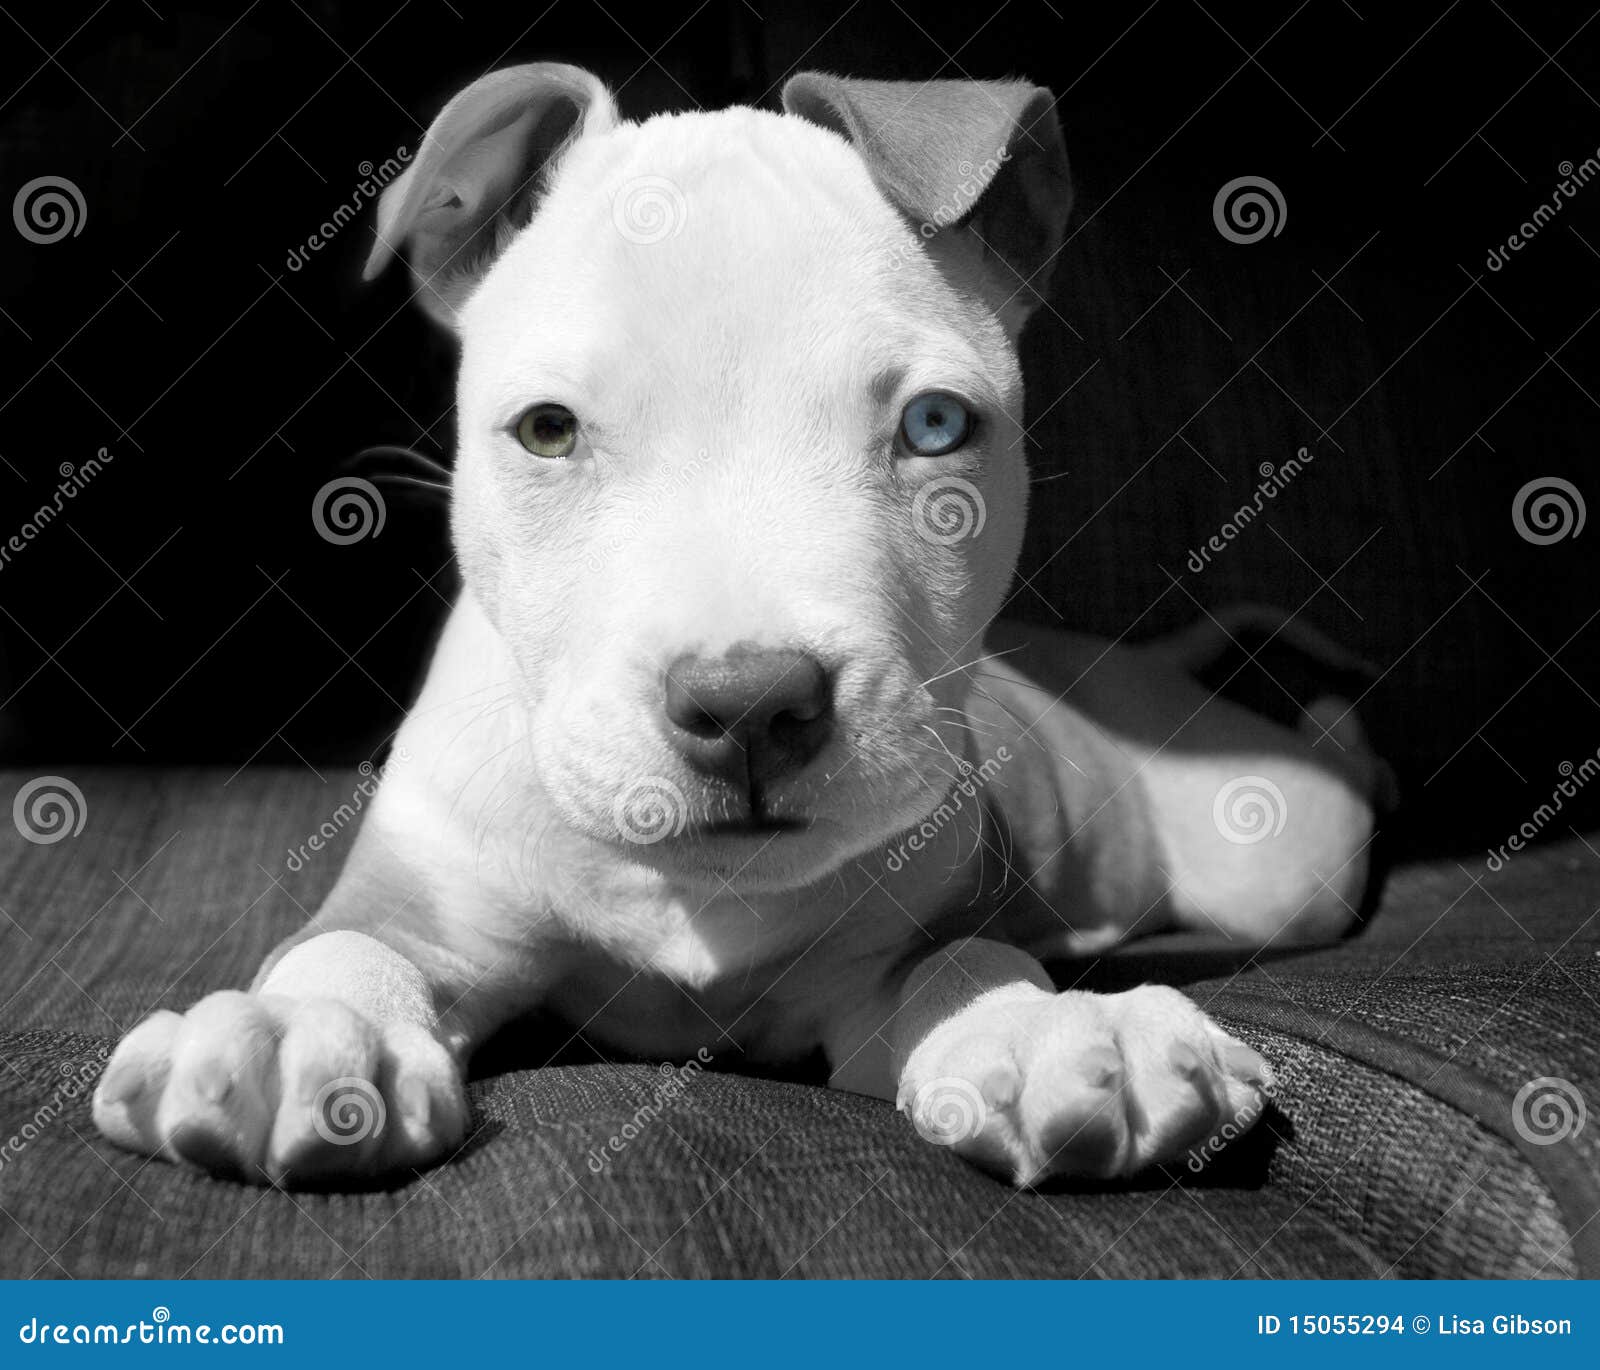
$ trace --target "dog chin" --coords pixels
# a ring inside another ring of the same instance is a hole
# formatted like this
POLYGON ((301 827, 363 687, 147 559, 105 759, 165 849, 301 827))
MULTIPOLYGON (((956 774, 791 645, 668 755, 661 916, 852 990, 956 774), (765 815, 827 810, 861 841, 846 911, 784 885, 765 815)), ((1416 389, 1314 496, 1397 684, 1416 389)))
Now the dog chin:
POLYGON ((752 893, 799 889, 827 878, 851 855, 842 829, 826 820, 759 825, 722 824, 690 827, 651 843, 613 842, 627 858, 678 882, 752 893))
POLYGON ((567 829, 609 850, 621 861, 685 884, 760 893, 802 889, 833 877, 848 862, 870 856, 936 807, 948 787, 912 770, 886 796, 880 789, 872 800, 802 788, 781 798, 770 816, 754 820, 705 799, 684 776, 646 775, 619 786, 579 774, 552 775, 543 787, 567 829), (621 797, 610 806, 595 807, 590 796, 614 791, 621 797))
POLYGON ((825 814, 763 825, 723 823, 686 826, 682 831, 645 844, 609 839, 612 845, 634 862, 683 883, 754 893, 800 890, 832 878, 845 864, 873 856, 938 805, 940 794, 917 792, 884 816, 880 825, 825 814))

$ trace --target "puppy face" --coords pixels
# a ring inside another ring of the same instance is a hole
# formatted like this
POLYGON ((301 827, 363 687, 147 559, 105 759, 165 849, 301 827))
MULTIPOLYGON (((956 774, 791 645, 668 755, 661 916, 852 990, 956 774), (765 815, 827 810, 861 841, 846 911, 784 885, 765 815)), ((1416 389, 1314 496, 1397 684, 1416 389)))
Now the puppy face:
POLYGON ((931 810, 956 778, 965 738, 956 712, 1019 553, 1026 495, 1019 369, 1011 340, 958 257, 925 252, 844 138, 801 119, 737 110, 624 125, 577 141, 558 162, 532 221, 507 244, 460 310, 459 450, 452 526, 466 580, 510 648, 525 696, 539 781, 567 824, 675 877, 755 889, 804 885, 893 836, 931 810))

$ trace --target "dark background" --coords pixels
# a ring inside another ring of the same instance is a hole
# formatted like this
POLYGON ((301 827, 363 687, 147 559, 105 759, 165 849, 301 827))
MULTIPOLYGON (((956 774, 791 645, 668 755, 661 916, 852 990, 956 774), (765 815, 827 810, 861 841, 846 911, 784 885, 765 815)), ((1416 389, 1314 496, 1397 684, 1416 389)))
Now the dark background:
MULTIPOLYGON (((65 176, 82 191, 87 212, 78 235, 39 245, 0 223, 0 541, 52 497, 60 467, 109 448, 112 463, 0 573, 0 756, 17 764, 351 762, 379 747, 406 703, 453 588, 443 504, 391 485, 382 535, 343 547, 320 539, 309 516, 315 492, 373 444, 397 443, 450 462, 452 344, 410 306, 403 272, 361 287, 371 209, 293 272, 287 259, 363 181, 361 166, 412 148, 447 95, 489 68, 542 58, 579 62, 603 76, 627 115, 775 99, 785 75, 806 68, 905 78, 1024 75, 1054 88, 1080 195, 1050 302, 1030 327, 1026 359, 1038 485, 1014 615, 1137 639, 1239 597, 1278 603, 1371 659, 1383 673, 1361 713, 1402 774, 1414 840, 1495 846, 1555 788, 1558 764, 1600 752, 1600 527, 1546 547, 1527 543, 1512 526, 1512 497, 1535 476, 1571 480, 1600 513, 1593 438, 1600 385, 1600 184, 1591 185, 1497 274, 1485 260, 1600 142, 1600 24, 1588 6, 1310 1, 1297 7, 1186 3, 822 6, 720 0, 640 11, 582 0, 515 6, 420 0, 389 8, 274 0, 226 13, 165 0, 8 8, 0 19, 0 182, 6 202, 34 176, 65 176), (1216 190, 1246 173, 1275 182, 1289 209, 1280 234, 1247 246, 1226 241, 1211 219, 1216 190), (1185 559, 1254 490, 1261 462, 1280 463, 1306 445, 1317 460, 1202 574, 1185 559)), ((1550 832, 1593 819, 1600 794, 1587 795, 1550 832)))

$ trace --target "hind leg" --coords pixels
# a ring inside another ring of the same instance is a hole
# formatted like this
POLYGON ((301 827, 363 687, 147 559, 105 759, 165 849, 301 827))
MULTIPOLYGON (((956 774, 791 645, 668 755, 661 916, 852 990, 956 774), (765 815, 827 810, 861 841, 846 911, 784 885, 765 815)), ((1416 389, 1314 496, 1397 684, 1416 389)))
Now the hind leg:
POLYGON ((1187 929, 1216 933, 1248 945, 1304 945, 1333 941, 1350 930, 1366 895, 1379 792, 1388 769, 1368 751, 1352 712, 1337 723, 1342 739, 1313 745, 1318 726, 1334 721, 1345 706, 1327 701, 1306 712, 1299 728, 1289 729, 1222 699, 1212 699, 1183 727, 1178 744, 1152 756, 1144 774, 1154 822, 1165 855, 1173 923, 1187 929))
MULTIPOLYGON (((1027 724, 1013 751, 1037 750, 1040 772, 1031 785, 1015 773, 991 790, 1030 875, 1030 889, 1076 929, 1069 949, 1080 954, 1125 934, 1177 927, 1210 932, 1247 945, 1325 943, 1350 930, 1366 897, 1371 839, 1388 785, 1388 769, 1373 755, 1352 710, 1329 696, 1326 679, 1353 671, 1352 659, 1308 629, 1296 630, 1290 648, 1302 678, 1272 663, 1278 718, 1222 694, 1229 654, 1249 655, 1223 622, 1208 619, 1202 628, 1134 648, 1031 629, 989 635, 1007 656, 989 664, 969 710, 996 735, 1005 735, 1009 719, 1027 724), (1222 666, 1223 679, 1207 683, 1201 676, 1222 666)), ((1254 610, 1227 614, 1234 631, 1262 636, 1269 645, 1287 635, 1283 617, 1254 610)), ((1060 937, 1044 917, 1026 925, 1023 938, 1060 937)))
POLYGON ((1340 687, 1366 685, 1376 674, 1370 666, 1314 629, 1277 610, 1251 604, 1224 607, 1191 627, 1145 646, 1150 655, 1231 698, 1212 698, 1187 730, 1193 740, 1181 766, 1164 768, 1157 799, 1166 816, 1161 826, 1178 873, 1174 889, 1175 919, 1183 926, 1218 931, 1243 941, 1320 942, 1339 936, 1354 922, 1368 887, 1370 845, 1377 817, 1396 807, 1397 789, 1393 772, 1372 749, 1353 706, 1340 687))

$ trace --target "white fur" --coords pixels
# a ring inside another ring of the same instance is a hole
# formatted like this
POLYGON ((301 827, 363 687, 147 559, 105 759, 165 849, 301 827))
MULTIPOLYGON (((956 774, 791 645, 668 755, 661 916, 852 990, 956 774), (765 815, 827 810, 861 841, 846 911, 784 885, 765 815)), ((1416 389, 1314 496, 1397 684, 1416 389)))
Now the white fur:
MULTIPOLYGON (((1024 947, 1078 950, 1165 925, 1209 926, 1244 940, 1330 935, 1359 896, 1372 817, 1364 758, 1331 768, 1294 735, 1206 695, 1168 654, 1031 631, 1027 656, 993 661, 985 641, 1020 548, 1027 495, 1015 303, 997 316, 978 249, 954 235, 907 253, 907 227, 844 138, 800 119, 740 109, 625 124, 594 106, 533 215, 449 314, 462 338, 452 528, 466 585, 342 879, 311 927, 267 962, 253 994, 212 995, 183 1016, 159 1013, 123 1040, 97 1096, 96 1121, 120 1145, 274 1181, 358 1179, 448 1156, 466 1127, 458 1074, 476 1043, 513 1015, 543 1002, 615 1050, 663 1058, 736 1042, 757 1061, 827 1050, 837 1084, 915 1107, 931 1082, 955 1076, 980 1091, 989 1119, 957 1148, 1027 1184, 1051 1173, 1125 1174, 1254 1121, 1270 1071, 1174 991, 1058 996, 1024 947), (671 659, 746 643, 803 647, 836 673, 838 731, 821 756, 773 792, 773 808, 810 826, 773 838, 704 836, 699 826, 728 812, 729 793, 686 766, 659 725, 661 674, 671 659), (1210 810, 1219 783, 1252 769, 1274 776, 1297 826, 1271 848, 1220 841, 1210 810), (906 400, 934 387, 967 394, 982 413, 976 439, 946 459, 897 456, 891 438, 906 400), (368 1080, 389 1103, 392 1131, 347 1147, 319 1145, 306 1129, 315 1086, 338 1075, 368 1080), (970 480, 985 501, 983 534, 945 546, 916 535, 912 505, 927 480, 970 480), (643 776, 669 781, 686 801, 683 834, 643 846, 619 839, 613 806, 643 776), (539 463, 507 431, 532 403, 564 403, 584 424, 585 460, 539 463), (616 230, 616 199, 642 178, 662 178, 680 193, 685 217, 662 241, 636 242, 616 230), (940 810, 962 767, 1004 754, 982 797, 940 810), (921 850, 889 859, 909 832, 921 850)), ((410 183, 386 204, 386 230, 401 236, 428 187, 410 183)))

